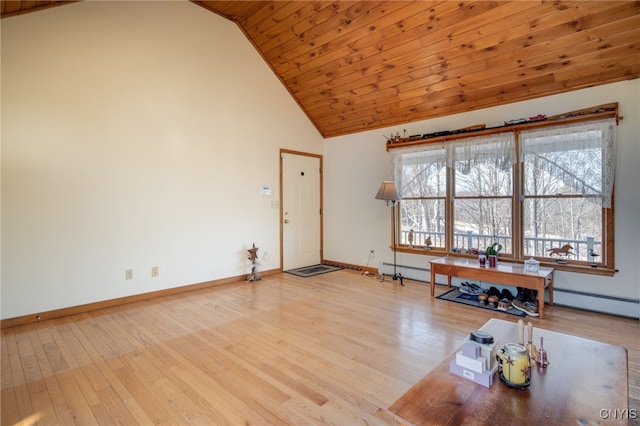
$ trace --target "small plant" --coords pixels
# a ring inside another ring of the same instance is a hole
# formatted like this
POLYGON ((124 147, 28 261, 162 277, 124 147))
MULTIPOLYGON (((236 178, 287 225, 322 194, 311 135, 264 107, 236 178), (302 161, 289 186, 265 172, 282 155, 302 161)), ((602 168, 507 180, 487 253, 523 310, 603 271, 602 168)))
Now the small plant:
POLYGON ((496 242, 495 241, 492 245, 487 247, 484 253, 488 256, 498 256, 498 254, 502 249, 502 245, 496 242))

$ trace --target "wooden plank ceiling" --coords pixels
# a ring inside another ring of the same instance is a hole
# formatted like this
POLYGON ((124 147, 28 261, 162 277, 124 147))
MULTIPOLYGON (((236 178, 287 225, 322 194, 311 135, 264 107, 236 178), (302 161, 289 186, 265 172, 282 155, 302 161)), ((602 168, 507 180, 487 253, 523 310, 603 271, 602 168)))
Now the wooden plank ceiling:
POLYGON ((522 1, 506 2, 462 1, 307 1, 194 1, 202 6, 236 22, 324 136, 329 137, 514 102, 627 79, 639 78, 640 74, 640 2, 592 1, 522 1))
MULTIPOLYGON (((236 22, 325 138, 494 106, 623 80, 640 78, 640 1, 630 1, 459 1, 191 1, 196 4, 236 22)), ((28 10, 28 5, 65 2, 35 1, 2 2, 2 14, 28 10)))

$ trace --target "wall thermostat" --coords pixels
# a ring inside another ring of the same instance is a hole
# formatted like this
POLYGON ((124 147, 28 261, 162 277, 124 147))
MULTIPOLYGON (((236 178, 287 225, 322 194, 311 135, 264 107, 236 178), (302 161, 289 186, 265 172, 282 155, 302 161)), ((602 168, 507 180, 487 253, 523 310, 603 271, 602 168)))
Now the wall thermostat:
POLYGON ((258 189, 258 193, 261 195, 270 196, 272 195, 272 190, 271 186, 260 186, 258 189))

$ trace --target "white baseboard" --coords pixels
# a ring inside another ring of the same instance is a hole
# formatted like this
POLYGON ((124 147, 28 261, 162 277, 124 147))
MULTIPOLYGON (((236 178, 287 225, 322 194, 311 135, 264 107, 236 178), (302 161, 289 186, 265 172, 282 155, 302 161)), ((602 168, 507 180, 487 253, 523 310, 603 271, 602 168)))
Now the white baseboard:
MULTIPOLYGON (((419 281, 426 282, 426 283, 430 282, 430 269, 403 265, 396 265, 396 272, 402 275, 403 278, 419 281)), ((394 271, 394 265, 389 263, 380 262, 378 268, 378 272, 387 275, 393 275, 394 271)))

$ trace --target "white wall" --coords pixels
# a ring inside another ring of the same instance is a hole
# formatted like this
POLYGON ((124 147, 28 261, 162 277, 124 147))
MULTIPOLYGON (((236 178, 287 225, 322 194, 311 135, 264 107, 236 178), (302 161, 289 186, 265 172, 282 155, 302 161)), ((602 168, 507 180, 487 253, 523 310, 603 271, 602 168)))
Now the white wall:
MULTIPOLYGON (((555 286, 559 288, 640 300, 640 219, 640 166, 640 80, 637 79, 544 98, 435 119, 325 140, 325 217, 327 233, 325 237, 325 258, 361 265, 365 264, 371 249, 376 251, 376 260, 370 265, 376 267, 379 261, 392 262, 393 258, 390 248, 389 210, 382 201, 373 199, 382 180, 390 179, 391 167, 383 136, 406 130, 408 135, 460 128, 481 123, 491 123, 541 114, 551 115, 611 102, 619 102, 620 114, 624 118, 618 127, 618 141, 615 198, 615 246, 616 266, 620 271, 611 278, 578 273, 557 272, 555 286)), ((398 253, 398 264, 427 267, 429 258, 425 256, 398 253)))
MULTIPOLYGON (((1 319, 249 273, 246 249, 254 242, 271 260, 262 260, 262 270, 280 266, 278 209, 271 208, 271 201, 278 199, 279 148, 324 154, 324 258, 359 265, 367 264, 371 248, 377 254, 371 265, 391 260, 388 207, 373 198, 382 180, 392 178, 383 135, 406 129, 409 134, 451 129, 538 114, 554 114, 618 100, 624 119, 619 127, 616 193, 616 266, 621 270, 613 278, 558 272, 556 287, 640 299, 640 220, 640 167, 640 79, 530 101, 321 141, 319 134, 236 26, 212 13, 187 2, 82 2, 2 20, 2 76, 1 319), (274 196, 258 196, 257 187, 271 184, 274 196), (150 267, 159 265, 160 277, 151 279, 150 267), (124 280, 124 270, 134 268, 134 280, 124 280)), ((426 267, 427 257, 398 253, 398 263, 426 267)))
POLYGON ((236 25, 192 3, 173 2, 82 2, 2 20, 2 319, 151 291, 245 274, 250 271, 246 250, 254 242, 271 260, 261 260, 261 270, 279 268, 279 210, 270 206, 278 197, 280 147, 322 154, 322 138, 236 25), (257 195, 260 185, 272 185, 273 197, 257 195), (159 266, 160 277, 150 278, 150 267, 159 266), (134 280, 125 280, 125 269, 134 269, 134 280))

